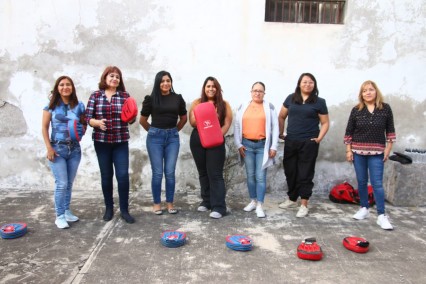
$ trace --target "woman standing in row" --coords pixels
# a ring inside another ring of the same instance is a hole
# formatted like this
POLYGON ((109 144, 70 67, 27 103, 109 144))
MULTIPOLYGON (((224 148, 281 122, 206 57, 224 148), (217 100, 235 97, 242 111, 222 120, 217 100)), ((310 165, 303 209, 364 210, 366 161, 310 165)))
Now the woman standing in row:
POLYGON ((201 97, 193 101, 191 107, 189 117, 190 123, 194 128, 191 134, 190 141, 190 148, 198 171, 201 190, 201 195, 202 201, 197 210, 203 212, 211 210, 210 217, 218 219, 226 215, 227 208, 225 199, 226 193, 225 184, 223 174, 225 159, 226 156, 225 141, 219 146, 211 148, 204 148, 201 144, 200 137, 197 128, 197 123, 193 112, 195 107, 201 103, 209 102, 215 106, 221 129, 223 136, 228 132, 232 122, 232 111, 229 103, 223 100, 221 86, 216 78, 212 77, 207 77, 203 84, 201 92, 201 97))
POLYGON ((393 116, 390 106, 384 102, 382 94, 376 84, 372 81, 366 81, 361 85, 358 97, 359 103, 353 108, 349 117, 344 139, 346 146, 346 159, 354 164, 358 185, 361 207, 352 218, 361 220, 369 217, 369 209, 367 184, 370 177, 378 214, 377 223, 382 229, 389 230, 393 229, 385 212, 385 198, 383 184, 383 180, 384 162, 386 162, 396 139, 393 116))
POLYGON ((265 85, 261 82, 257 82, 252 85, 251 96, 252 100, 238 108, 234 128, 234 141, 239 153, 240 160, 245 163, 248 190, 251 201, 243 210, 248 212, 256 210, 257 217, 262 218, 266 217, 262 206, 266 191, 266 183, 267 167, 274 165, 277 149, 279 132, 277 114, 273 105, 264 100, 265 92, 265 85))
POLYGON ((288 96, 284 102, 279 114, 279 128, 280 138, 285 140, 283 164, 288 188, 288 198, 278 206, 283 209, 293 207, 297 207, 297 199, 301 197, 301 205, 295 217, 304 217, 308 215, 308 201, 312 194, 312 190, 314 185, 313 180, 315 172, 315 166, 320 143, 326 134, 329 128, 329 119, 326 101, 318 96, 319 93, 315 77, 309 73, 302 73, 298 80, 296 88, 294 93, 288 96), (287 135, 284 136, 285 121, 288 117, 287 135))
POLYGON ((86 115, 86 120, 88 124, 94 128, 92 137, 101 173, 101 182, 105 205, 105 212, 102 220, 109 221, 113 218, 114 213, 113 204, 113 181, 114 169, 118 185, 119 200, 121 216, 127 223, 135 223, 134 219, 129 213, 129 148, 128 141, 130 137, 128 127, 128 123, 121 120, 121 114, 123 105, 126 99, 131 96, 126 92, 121 71, 117 66, 109 66, 104 71, 101 76, 99 84, 99 90, 92 93, 87 104, 86 115))
POLYGON ((187 121, 187 115, 186 104, 182 96, 175 93, 172 85, 173 81, 170 73, 165 71, 160 71, 156 75, 153 89, 151 95, 146 96, 143 102, 141 113, 140 122, 141 126, 148 132, 146 143, 147 149, 151 164, 152 174, 152 180, 151 184, 153 199, 153 212, 160 216, 163 212, 161 206, 161 189, 163 172, 165 177, 167 212, 171 214, 175 214, 179 211, 174 207, 175 179, 175 171, 180 145, 179 132, 184 126, 187 121), (149 116, 152 116, 151 123, 148 122, 149 116))
POLYGON ((79 142, 80 141, 70 138, 68 122, 73 121, 83 122, 85 129, 84 113, 85 109, 83 103, 78 101, 74 84, 71 78, 67 76, 61 76, 56 81, 52 91, 49 104, 43 109, 42 126, 42 133, 47 152, 47 157, 51 169, 55 179, 54 199, 56 215, 55 223, 58 228, 62 229, 70 227, 68 222, 75 222, 80 219, 72 213, 70 209, 73 182, 81 159, 81 150, 79 142), (49 130, 51 124, 52 131, 49 139, 49 130))

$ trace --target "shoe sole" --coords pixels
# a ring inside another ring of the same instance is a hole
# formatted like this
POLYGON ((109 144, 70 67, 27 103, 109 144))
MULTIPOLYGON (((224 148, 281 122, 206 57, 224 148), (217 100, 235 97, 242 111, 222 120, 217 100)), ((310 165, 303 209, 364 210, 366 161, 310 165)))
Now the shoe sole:
POLYGON ((69 225, 64 227, 61 227, 56 224, 54 224, 58 227, 56 228, 62 229, 66 229, 70 227, 69 225))
POLYGON ((300 215, 296 214, 297 219, 298 218, 302 218, 308 216, 309 213, 305 213, 307 214, 300 215))
POLYGON ((126 223, 131 224, 135 223, 135 222, 134 218, 133 220, 129 220, 125 218, 122 216, 121 217, 126 223))
POLYGON ((352 218, 355 220, 363 220, 368 219, 368 217, 362 218, 357 218, 353 216, 352 218))
POLYGON ((298 208, 299 207, 298 204, 293 205, 294 204, 287 206, 283 206, 279 205, 277 206, 281 209, 285 209, 298 208))
POLYGON ((358 220, 362 220, 370 218, 369 217, 369 215, 366 216, 362 218, 358 218, 354 216, 352 216, 353 219, 358 220))
POLYGON ((215 219, 219 219, 223 217, 224 216, 213 216, 209 215, 209 217, 215 219))
POLYGON ((393 230, 393 227, 387 228, 383 228, 381 224, 378 222, 375 223, 380 226, 383 230, 390 230, 388 231, 393 230))

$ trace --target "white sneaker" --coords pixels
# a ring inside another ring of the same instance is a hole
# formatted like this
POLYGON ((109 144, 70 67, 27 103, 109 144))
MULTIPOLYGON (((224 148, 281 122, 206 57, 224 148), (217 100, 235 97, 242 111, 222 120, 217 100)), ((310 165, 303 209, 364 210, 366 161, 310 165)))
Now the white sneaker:
POLYGON ((382 214, 380 215, 379 215, 377 219, 377 223, 382 229, 387 230, 393 230, 393 226, 390 223, 387 215, 382 214))
POLYGON ((252 200, 243 210, 247 212, 250 212, 256 209, 257 202, 255 201, 257 200, 252 200))
POLYGON ((67 222, 65 218, 65 215, 63 214, 59 216, 58 216, 55 221, 56 226, 61 229, 69 228, 69 224, 67 222))
POLYGON ((296 217, 306 217, 308 214, 309 210, 306 206, 302 205, 301 205, 296 215, 296 217))
POLYGON ((205 212, 208 211, 208 208, 204 206, 199 206, 197 209, 197 211, 201 212, 205 212))
POLYGON ((278 207, 282 209, 293 208, 297 208, 298 204, 297 205, 297 201, 291 201, 290 199, 286 199, 284 202, 280 203, 278 207))
POLYGON ((71 210, 65 210, 65 218, 67 222, 75 222, 79 220, 79 218, 72 213, 71 210))
POLYGON ((367 207, 362 207, 353 215, 353 219, 360 220, 361 220, 365 219, 369 217, 369 209, 365 208, 367 207))
POLYGON ((261 203, 258 203, 256 207, 256 213, 258 218, 265 218, 266 216, 266 214, 265 214, 261 203))
POLYGON ((222 214, 221 214, 218 212, 214 211, 212 212, 208 215, 212 218, 217 219, 222 218, 222 214))

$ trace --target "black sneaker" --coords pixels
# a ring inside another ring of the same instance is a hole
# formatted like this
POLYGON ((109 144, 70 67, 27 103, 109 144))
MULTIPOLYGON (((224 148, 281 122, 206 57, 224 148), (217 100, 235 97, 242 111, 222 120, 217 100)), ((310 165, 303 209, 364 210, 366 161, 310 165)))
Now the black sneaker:
POLYGON ((108 221, 112 220, 114 213, 113 208, 111 207, 107 207, 105 210, 105 212, 103 218, 104 221, 108 221))
POLYGON ((136 221, 135 220, 128 212, 123 212, 122 211, 121 216, 125 221, 127 223, 132 224, 136 221))

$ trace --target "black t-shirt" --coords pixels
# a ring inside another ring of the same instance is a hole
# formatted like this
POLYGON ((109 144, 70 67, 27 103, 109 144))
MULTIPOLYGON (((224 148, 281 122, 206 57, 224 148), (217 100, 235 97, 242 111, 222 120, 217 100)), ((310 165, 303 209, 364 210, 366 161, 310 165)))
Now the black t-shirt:
POLYGON ((288 120, 286 140, 297 141, 301 141, 310 139, 318 137, 319 133, 319 125, 320 121, 319 118, 319 114, 324 115, 328 114, 328 110, 324 99, 318 97, 316 103, 312 103, 298 104, 292 101, 293 93, 286 98, 283 104, 288 110, 288 120))
POLYGON ((151 122, 151 126, 162 129, 168 129, 176 127, 178 116, 186 115, 187 111, 186 108, 186 104, 182 96, 178 94, 173 93, 163 96, 162 94, 160 97, 160 103, 157 105, 155 105, 151 96, 149 95, 145 96, 142 106, 141 115, 147 117, 152 116, 151 122))

